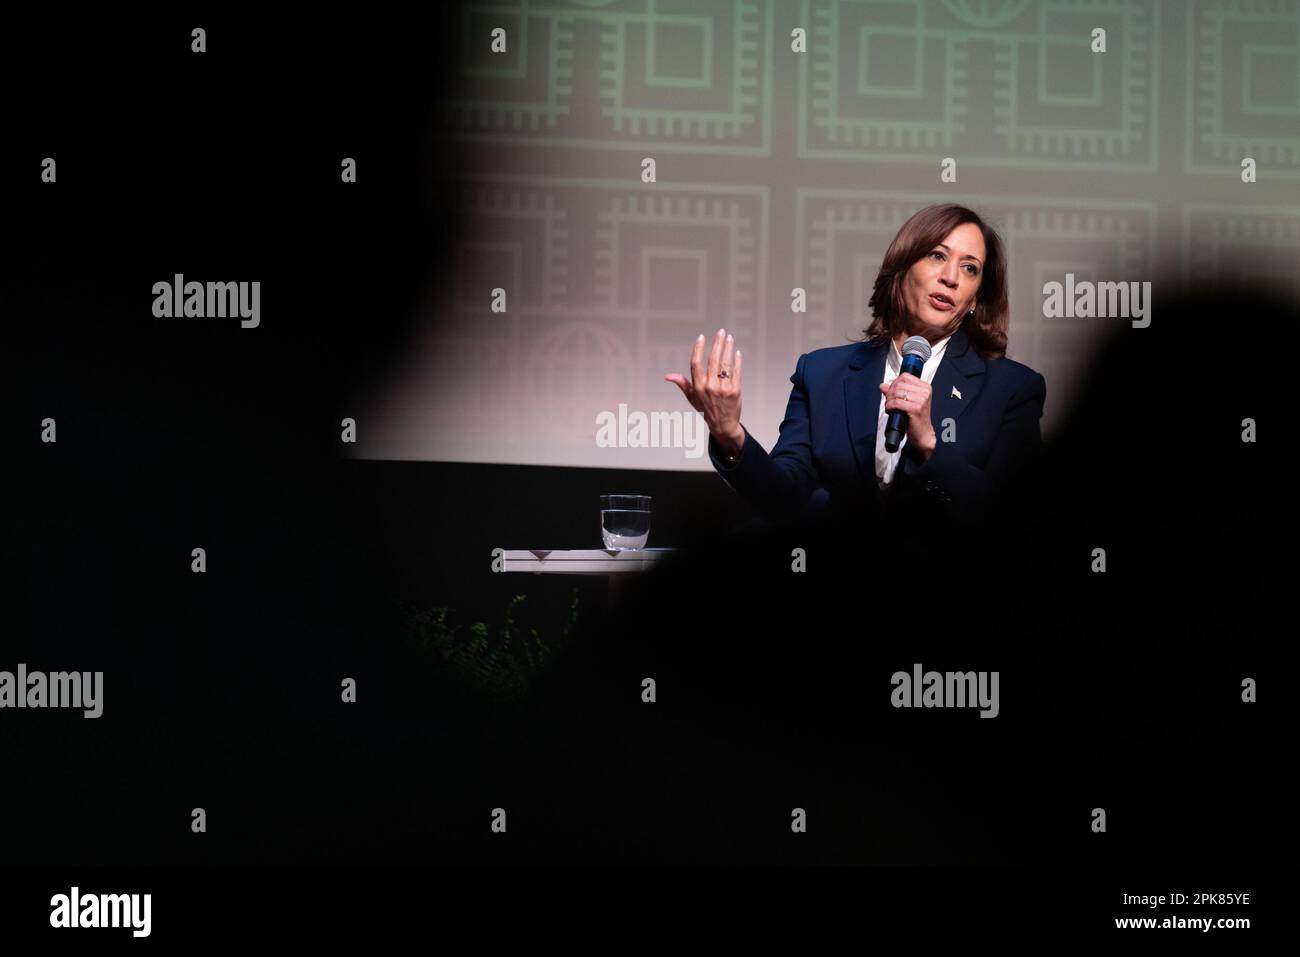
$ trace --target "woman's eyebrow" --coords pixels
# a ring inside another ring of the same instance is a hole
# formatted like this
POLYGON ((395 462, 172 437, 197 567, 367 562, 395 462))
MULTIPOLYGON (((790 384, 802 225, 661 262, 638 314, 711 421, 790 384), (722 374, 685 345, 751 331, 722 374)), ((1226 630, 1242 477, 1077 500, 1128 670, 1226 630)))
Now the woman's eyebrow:
MULTIPOLYGON (((967 259, 971 259, 978 263, 981 261, 977 258, 970 254, 966 254, 959 258, 967 259)), ((943 243, 939 243, 938 246, 950 252, 952 251, 947 245, 943 243)))

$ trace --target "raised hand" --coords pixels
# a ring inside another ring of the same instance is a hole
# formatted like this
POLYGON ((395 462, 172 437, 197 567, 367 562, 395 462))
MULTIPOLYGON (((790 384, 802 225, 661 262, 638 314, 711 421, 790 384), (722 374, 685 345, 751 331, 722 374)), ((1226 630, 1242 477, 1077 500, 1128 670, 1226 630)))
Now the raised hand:
POLYGON ((695 342, 690 361, 691 379, 675 373, 665 374, 664 378, 678 386, 692 406, 704 417, 707 427, 724 451, 733 454, 743 448, 745 433, 740 423, 742 352, 734 347, 734 338, 720 328, 716 334, 706 365, 704 361, 705 336, 701 334, 695 342))

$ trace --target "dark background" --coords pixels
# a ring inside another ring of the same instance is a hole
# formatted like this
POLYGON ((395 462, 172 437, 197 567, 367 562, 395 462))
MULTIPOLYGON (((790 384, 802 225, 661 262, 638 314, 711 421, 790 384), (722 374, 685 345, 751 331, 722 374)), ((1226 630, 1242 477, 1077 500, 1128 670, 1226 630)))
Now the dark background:
MULTIPOLYGON (((44 924, 48 898, 88 867, 149 868, 122 879, 165 892, 167 868, 292 866, 861 865, 974 868, 916 897, 938 913, 967 896, 1041 920, 1058 888, 1061 909, 1105 922, 1123 890, 1255 890, 1274 859, 1268 810, 1279 789, 1275 666, 1289 562, 1278 524, 1291 515, 1289 483, 1275 456, 1295 308, 1248 289, 1179 289, 1147 331, 1121 329, 1034 482, 1011 491, 995 527, 929 545, 924 561, 902 560, 891 541, 851 540, 810 545, 809 575, 789 573, 789 540, 743 528, 750 510, 716 475, 347 460, 338 435, 351 387, 383 375, 410 335, 421 279, 456 234, 444 187, 458 150, 426 134, 439 81, 429 46, 452 29, 450 7, 422 29, 323 18, 283 25, 206 16, 210 54, 188 53, 192 15, 133 24, 95 20, 21 25, 14 37, 40 73, 24 85, 5 162, 15 252, 5 344, 5 621, 0 669, 104 671, 104 717, 48 709, 0 712, 5 866, 44 924), (653 544, 683 546, 683 560, 638 582, 612 607, 603 580, 491 574, 491 548, 586 546, 598 493, 633 489, 656 497, 653 544), (935 670, 1000 670, 1002 715, 891 709, 889 675, 918 661, 935 670), (262 324, 152 317, 150 286, 179 272, 201 281, 262 281, 262 324), (521 662, 503 615, 517 594, 517 631, 536 629, 546 660, 521 662), (338 182, 340 157, 358 158, 361 184, 338 182), (1261 703, 1240 703, 1244 676, 1259 679, 1261 703), (1259 420, 1260 444, 1239 441, 1242 417, 1259 420), (507 808, 508 835, 490 833, 490 808, 507 808), (38 182, 44 155, 58 159, 58 184, 38 182), (1089 572, 1092 547, 1108 548, 1108 574, 1089 572), (794 806, 808 809, 809 834, 789 833, 794 806), (473 657, 472 624, 499 655, 473 657), (340 703, 341 678, 358 680, 358 704, 340 703), (58 444, 39 442, 43 417, 57 419, 58 444), (192 547, 207 549, 208 573, 190 573, 192 547), (430 638, 437 608, 459 631, 430 638), (659 702, 640 702, 644 676, 658 679, 659 702), (1107 808, 1108 833, 1090 833, 1094 806, 1107 808), (190 832, 193 807, 207 809, 208 833, 190 832)), ((916 872, 889 870, 866 877, 906 884, 916 872)))

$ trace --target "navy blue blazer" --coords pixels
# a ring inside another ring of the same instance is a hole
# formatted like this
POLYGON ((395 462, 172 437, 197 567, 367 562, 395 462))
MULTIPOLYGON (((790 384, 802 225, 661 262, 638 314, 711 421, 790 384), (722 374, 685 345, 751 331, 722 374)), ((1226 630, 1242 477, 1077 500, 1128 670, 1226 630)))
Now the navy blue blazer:
POLYGON ((776 521, 817 519, 843 506, 870 511, 920 501, 927 511, 963 520, 979 519, 1004 481, 1035 458, 1041 447, 1040 421, 1046 394, 1045 378, 1031 368, 1007 358, 985 360, 974 350, 964 329, 953 333, 932 382, 932 424, 939 440, 935 452, 924 463, 908 439, 889 490, 880 492, 875 473, 875 447, 879 406, 889 347, 888 338, 820 349, 801 355, 790 379, 793 386, 777 442, 769 454, 745 429, 744 445, 737 463, 728 468, 712 435, 709 440, 709 456, 717 472, 765 518, 776 521), (954 441, 944 442, 944 419, 955 422, 954 441))

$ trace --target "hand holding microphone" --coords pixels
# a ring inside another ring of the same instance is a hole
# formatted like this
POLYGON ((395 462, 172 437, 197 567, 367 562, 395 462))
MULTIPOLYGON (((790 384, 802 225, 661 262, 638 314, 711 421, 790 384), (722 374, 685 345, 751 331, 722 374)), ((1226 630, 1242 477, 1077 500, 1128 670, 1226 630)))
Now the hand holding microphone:
POLYGON ((923 336, 912 336, 905 341, 901 350, 902 362, 899 375, 890 383, 881 383, 879 388, 886 396, 885 410, 889 413, 885 433, 885 448, 891 454, 898 451, 905 435, 910 443, 928 457, 938 443, 931 420, 932 387, 921 378, 925 361, 931 356, 931 347, 923 336))

